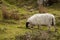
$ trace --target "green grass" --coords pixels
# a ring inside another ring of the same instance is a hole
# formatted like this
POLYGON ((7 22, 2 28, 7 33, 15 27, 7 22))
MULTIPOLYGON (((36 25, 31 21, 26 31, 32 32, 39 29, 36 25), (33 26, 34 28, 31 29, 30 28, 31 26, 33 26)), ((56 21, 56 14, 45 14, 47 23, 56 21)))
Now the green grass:
MULTIPOLYGON (((12 20, 5 20, 1 21, 0 24, 0 40, 15 40, 15 36, 18 35, 24 35, 26 33, 24 32, 30 31, 31 33, 31 30, 30 29, 26 29, 25 22, 26 24, 26 19, 22 19, 18 21, 12 20), (14 25, 14 23, 15 23, 15 24, 14 25)), ((55 14, 55 16, 59 16, 60 18, 60 8, 58 6, 60 6, 60 5, 59 3, 56 7, 56 5, 54 5, 46 8, 49 10, 46 10, 50 13, 55 14)), ((22 16, 28 14, 27 16, 29 17, 34 14, 38 12, 38 10, 31 12, 30 12, 24 8, 17 8, 20 14, 20 18, 21 16, 22 18, 26 16, 22 16)), ((59 34, 60 32, 60 26, 57 26, 58 30, 59 34)), ((46 30, 45 26, 44 28, 41 29, 46 30)), ((2 17, 0 16, 0 19, 2 20, 2 17)), ((1 11, 0 9, 0 14, 1 16, 1 11)), ((52 31, 54 29, 53 27, 52 31)), ((13 5, 13 7, 14 7, 14 6, 13 5)))

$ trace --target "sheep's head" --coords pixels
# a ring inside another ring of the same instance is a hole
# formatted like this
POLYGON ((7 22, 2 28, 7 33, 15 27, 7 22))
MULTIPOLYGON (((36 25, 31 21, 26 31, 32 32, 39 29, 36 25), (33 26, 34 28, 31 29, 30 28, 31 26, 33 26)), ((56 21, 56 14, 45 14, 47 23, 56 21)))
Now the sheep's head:
POLYGON ((27 22, 26 23, 26 28, 29 28, 29 24, 31 23, 27 22))
POLYGON ((31 29, 29 28, 33 28, 34 25, 32 23, 28 22, 26 22, 26 28, 31 29))

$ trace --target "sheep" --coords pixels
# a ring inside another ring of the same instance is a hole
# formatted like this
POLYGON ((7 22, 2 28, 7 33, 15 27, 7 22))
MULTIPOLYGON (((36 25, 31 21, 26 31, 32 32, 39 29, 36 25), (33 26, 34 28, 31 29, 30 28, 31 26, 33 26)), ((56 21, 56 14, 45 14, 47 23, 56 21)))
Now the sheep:
POLYGON ((31 27, 36 26, 38 26, 38 28, 42 26, 43 25, 49 26, 48 27, 49 29, 48 30, 50 31, 50 27, 53 26, 54 26, 56 32, 55 21, 55 16, 51 14, 47 13, 43 14, 38 14, 40 13, 36 14, 32 16, 29 18, 28 19, 26 23, 26 28, 29 28, 31 25, 31 27))

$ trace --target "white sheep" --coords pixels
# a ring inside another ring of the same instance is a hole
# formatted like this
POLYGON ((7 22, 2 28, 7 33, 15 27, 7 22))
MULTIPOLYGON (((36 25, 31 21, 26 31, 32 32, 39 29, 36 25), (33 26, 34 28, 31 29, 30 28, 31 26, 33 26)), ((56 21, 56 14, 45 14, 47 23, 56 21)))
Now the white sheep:
POLYGON ((35 24, 36 26, 37 24, 38 28, 42 25, 45 25, 49 27, 48 31, 49 29, 50 31, 50 27, 53 26, 54 26, 55 29, 55 16, 51 14, 47 13, 43 14, 36 14, 32 16, 29 18, 28 19, 26 23, 26 28, 29 28, 31 26, 32 28, 35 24))

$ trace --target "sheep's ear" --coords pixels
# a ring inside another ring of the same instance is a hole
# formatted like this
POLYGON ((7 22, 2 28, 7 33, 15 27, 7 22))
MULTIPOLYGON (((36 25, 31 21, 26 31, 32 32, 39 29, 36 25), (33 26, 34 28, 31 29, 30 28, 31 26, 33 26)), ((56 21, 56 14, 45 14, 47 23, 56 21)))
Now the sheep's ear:
POLYGON ((29 26, 29 22, 26 22, 26 28, 30 27, 29 26))

